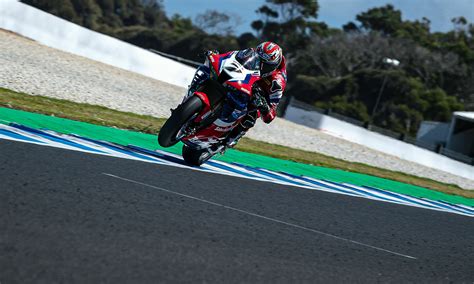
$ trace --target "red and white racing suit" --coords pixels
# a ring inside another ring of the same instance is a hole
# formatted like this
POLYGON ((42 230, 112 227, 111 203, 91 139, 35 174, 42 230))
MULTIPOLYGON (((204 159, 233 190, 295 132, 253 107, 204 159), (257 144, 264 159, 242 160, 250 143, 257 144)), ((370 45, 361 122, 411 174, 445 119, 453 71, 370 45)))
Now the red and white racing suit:
MULTIPOLYGON (((231 144, 235 145, 236 141, 246 133, 255 123, 257 118, 260 116, 265 123, 270 123, 276 116, 276 111, 285 89, 287 80, 286 65, 286 60, 283 55, 282 61, 278 67, 269 75, 263 77, 255 83, 263 91, 268 107, 264 109, 259 109, 251 100, 246 109, 246 113, 240 124, 232 130, 227 139, 229 141, 236 140, 231 144)), ((209 65, 201 65, 197 70, 194 78, 188 90, 188 95, 193 93, 203 81, 209 79, 210 73, 209 65)))
POLYGON ((226 142, 229 147, 234 147, 238 141, 248 130, 254 126, 257 119, 259 116, 267 124, 274 120, 276 116, 276 111, 285 89, 287 80, 286 65, 286 60, 283 56, 280 66, 268 76, 262 78, 255 83, 261 88, 269 108, 266 110, 259 109, 251 102, 248 107, 247 113, 239 125, 232 130, 229 134, 226 142))
POLYGON ((262 120, 266 123, 270 123, 276 116, 276 111, 279 103, 283 95, 286 85, 287 80, 286 65, 286 60, 283 56, 281 63, 277 69, 270 74, 270 75, 259 80, 256 84, 264 91, 266 100, 269 105, 270 109, 267 113, 262 113, 259 111, 261 115, 262 120))

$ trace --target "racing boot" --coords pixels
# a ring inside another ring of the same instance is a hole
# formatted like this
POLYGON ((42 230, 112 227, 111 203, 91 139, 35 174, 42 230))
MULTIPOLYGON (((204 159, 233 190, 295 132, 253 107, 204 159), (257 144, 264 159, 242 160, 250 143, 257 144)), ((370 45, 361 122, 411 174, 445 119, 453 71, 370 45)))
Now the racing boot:
POLYGON ((247 113, 239 125, 236 126, 228 135, 224 141, 228 149, 229 148, 233 148, 244 135, 245 135, 248 130, 254 126, 257 118, 257 112, 258 111, 254 110, 247 113))
POLYGON ((237 144, 240 139, 245 135, 246 132, 247 131, 240 128, 240 126, 239 124, 236 128, 235 126, 236 131, 234 133, 234 130, 232 131, 231 132, 226 139, 225 143, 227 148, 234 148, 237 144))

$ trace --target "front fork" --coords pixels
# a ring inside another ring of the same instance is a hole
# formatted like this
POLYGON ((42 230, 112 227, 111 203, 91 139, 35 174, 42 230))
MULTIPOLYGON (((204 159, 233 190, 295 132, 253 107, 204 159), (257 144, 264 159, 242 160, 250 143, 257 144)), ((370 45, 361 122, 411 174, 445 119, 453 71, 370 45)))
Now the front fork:
POLYGON ((188 90, 186 94, 183 99, 183 102, 192 95, 193 95, 196 90, 207 80, 210 78, 210 71, 208 59, 207 58, 204 64, 199 66, 196 71, 190 85, 188 86, 188 90))

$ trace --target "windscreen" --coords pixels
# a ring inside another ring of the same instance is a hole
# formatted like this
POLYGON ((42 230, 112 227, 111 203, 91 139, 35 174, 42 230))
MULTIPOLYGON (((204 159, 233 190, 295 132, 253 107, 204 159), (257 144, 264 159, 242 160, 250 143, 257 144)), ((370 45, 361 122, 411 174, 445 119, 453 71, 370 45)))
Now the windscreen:
POLYGON ((242 50, 238 52, 235 59, 247 69, 250 70, 259 70, 260 66, 260 58, 257 54, 255 50, 249 48, 249 49, 242 50))

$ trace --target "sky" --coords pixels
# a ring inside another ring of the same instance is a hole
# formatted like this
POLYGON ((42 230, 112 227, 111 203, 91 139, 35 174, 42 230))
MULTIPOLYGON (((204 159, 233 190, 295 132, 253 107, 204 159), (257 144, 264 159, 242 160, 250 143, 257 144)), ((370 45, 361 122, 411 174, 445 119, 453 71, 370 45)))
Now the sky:
MULTIPOLYGON (((349 21, 355 21, 356 15, 371 8, 383 6, 390 3, 397 9, 402 10, 402 16, 404 20, 410 20, 421 19, 425 17, 431 20, 431 31, 446 31, 452 29, 451 19, 460 16, 464 16, 469 22, 474 23, 474 0, 362 0, 317 0, 320 6, 318 20, 325 22, 332 27, 340 28, 349 21)), ((241 18, 242 22, 236 29, 237 35, 251 30, 250 23, 258 17, 255 10, 264 4, 265 0, 164 0, 163 3, 168 16, 178 13, 177 14, 194 19, 197 14, 202 13, 209 9, 236 14, 241 18)))

